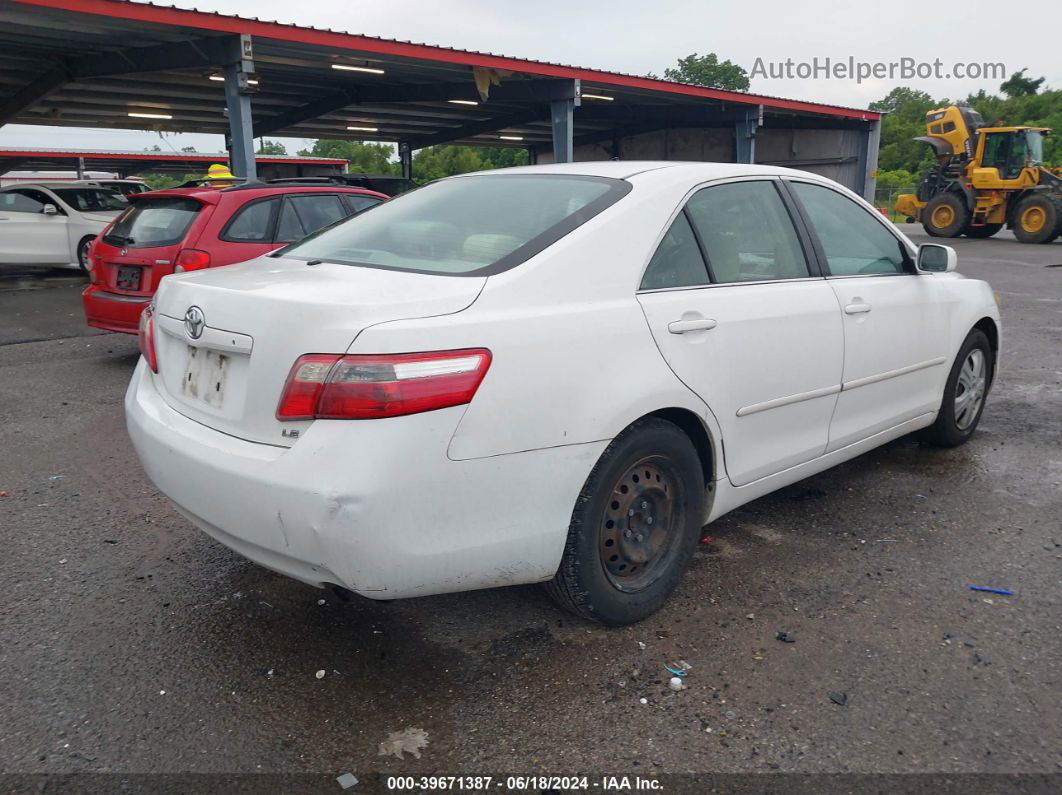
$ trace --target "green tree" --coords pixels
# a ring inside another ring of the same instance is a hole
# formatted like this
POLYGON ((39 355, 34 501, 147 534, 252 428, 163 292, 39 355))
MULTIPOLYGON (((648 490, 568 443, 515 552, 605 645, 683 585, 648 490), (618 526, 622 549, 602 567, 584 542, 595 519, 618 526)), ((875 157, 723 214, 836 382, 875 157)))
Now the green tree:
POLYGON ((396 150, 392 144, 328 139, 321 139, 314 142, 313 146, 298 152, 298 156, 311 157, 323 157, 347 159, 349 171, 378 174, 399 174, 399 164, 393 160, 396 150))
POLYGON ((287 155, 286 147, 280 142, 267 139, 259 139, 259 146, 255 154, 268 155, 287 155))
POLYGON ((1026 67, 1010 75, 1009 79, 1000 85, 1000 90, 1010 98, 1032 95, 1036 94, 1040 87, 1045 81, 1044 77, 1034 79, 1025 77, 1026 67))
POLYGON ((527 150, 520 148, 498 147, 478 147, 447 145, 439 145, 416 151, 413 158, 413 175, 417 182, 426 182, 448 176, 475 171, 526 165, 528 161, 527 150))
POLYGON ((678 60, 675 68, 665 68, 663 78, 673 81, 729 90, 748 91, 750 83, 747 72, 744 68, 728 60, 720 62, 714 52, 702 56, 695 53, 678 60))

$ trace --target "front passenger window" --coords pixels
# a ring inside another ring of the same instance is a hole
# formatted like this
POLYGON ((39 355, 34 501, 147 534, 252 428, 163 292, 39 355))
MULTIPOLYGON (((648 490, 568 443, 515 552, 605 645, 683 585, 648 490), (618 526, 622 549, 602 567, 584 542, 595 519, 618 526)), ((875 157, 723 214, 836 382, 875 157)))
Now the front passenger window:
POLYGON ((906 251, 899 239, 865 209, 847 197, 829 188, 802 182, 790 182, 791 187, 801 203, 819 239, 831 275, 867 275, 905 273, 906 251))

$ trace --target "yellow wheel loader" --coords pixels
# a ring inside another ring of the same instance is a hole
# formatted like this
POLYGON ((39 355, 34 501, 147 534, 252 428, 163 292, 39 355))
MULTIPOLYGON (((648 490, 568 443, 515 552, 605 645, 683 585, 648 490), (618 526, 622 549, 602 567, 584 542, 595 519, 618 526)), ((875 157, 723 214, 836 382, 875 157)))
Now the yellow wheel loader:
POLYGON ((928 234, 939 237, 990 237, 1006 225, 1022 243, 1049 243, 1062 234, 1062 178, 1042 166, 1044 136, 1051 132, 1048 128, 987 126, 978 112, 968 107, 950 106, 926 114, 927 136, 915 138, 933 147, 938 163, 924 174, 915 194, 903 194, 897 198, 896 210, 911 222, 920 221, 928 234))

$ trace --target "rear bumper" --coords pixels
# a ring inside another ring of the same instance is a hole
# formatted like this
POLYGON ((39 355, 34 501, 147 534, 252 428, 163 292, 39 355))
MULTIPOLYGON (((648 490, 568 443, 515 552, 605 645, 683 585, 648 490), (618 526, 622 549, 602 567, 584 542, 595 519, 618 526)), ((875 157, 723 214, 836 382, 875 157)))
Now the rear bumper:
POLYGON ((106 292, 97 285, 91 285, 82 292, 82 301, 87 323, 90 326, 116 332, 136 334, 142 309, 150 303, 150 298, 136 297, 106 292))
POLYGON ((382 420, 314 422, 290 449, 240 440, 205 427, 177 413, 163 400, 146 365, 140 361, 126 396, 127 425, 132 441, 150 478, 196 526, 222 543, 262 565, 313 585, 334 583, 371 598, 399 598, 549 580, 559 564, 572 511, 585 479, 607 441, 464 461, 450 461, 445 451, 465 407, 382 420))

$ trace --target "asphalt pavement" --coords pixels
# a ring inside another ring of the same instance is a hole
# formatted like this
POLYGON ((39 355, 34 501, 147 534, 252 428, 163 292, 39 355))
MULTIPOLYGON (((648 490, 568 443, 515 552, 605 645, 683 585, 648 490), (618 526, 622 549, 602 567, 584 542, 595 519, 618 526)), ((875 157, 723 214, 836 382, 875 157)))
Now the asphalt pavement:
POLYGON ((1062 243, 1028 247, 1002 234, 998 240, 955 240, 961 273, 990 281, 1003 300, 1002 368, 975 439, 958 450, 937 450, 906 438, 748 505, 711 525, 686 578, 664 610, 637 626, 611 630, 560 613, 536 586, 381 603, 341 599, 259 568, 192 528, 145 479, 126 435, 121 399, 138 355, 134 337, 94 332, 81 324, 78 274, 0 275, 0 769, 8 789, 56 781, 33 774, 98 774, 65 783, 154 789, 202 775, 181 792, 225 788, 205 774, 307 774, 280 788, 342 792, 334 777, 350 772, 361 781, 348 791, 377 791, 389 775, 590 774, 591 790, 601 774, 660 777, 673 792, 700 773, 884 773, 1053 774, 1047 786, 1060 784, 1062 758, 1062 243), (682 692, 669 691, 664 665, 683 660, 692 666, 682 692), (381 747, 397 731, 420 755, 380 755, 381 747), (970 591, 971 583, 1012 589, 1010 597, 970 591), (173 774, 146 787, 145 773, 173 774))

